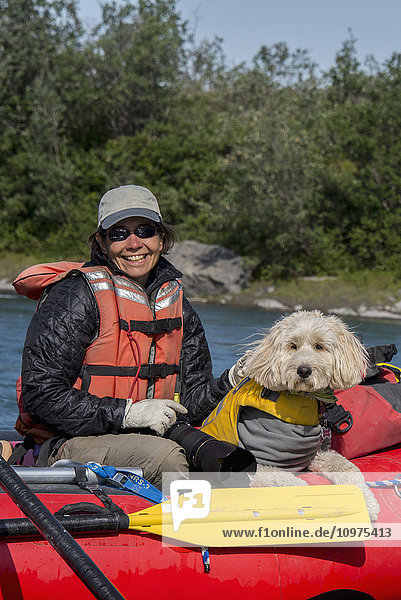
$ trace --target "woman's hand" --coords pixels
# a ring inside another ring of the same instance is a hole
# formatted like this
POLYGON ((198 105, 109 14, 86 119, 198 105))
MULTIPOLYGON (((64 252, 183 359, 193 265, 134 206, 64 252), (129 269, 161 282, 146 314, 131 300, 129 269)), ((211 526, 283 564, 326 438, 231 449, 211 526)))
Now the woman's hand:
POLYGON ((131 429, 136 428, 145 428, 147 427, 156 431, 159 435, 163 435, 168 428, 176 422, 177 414, 186 414, 188 411, 184 406, 173 400, 169 399, 145 399, 133 404, 131 400, 128 400, 122 427, 131 429))

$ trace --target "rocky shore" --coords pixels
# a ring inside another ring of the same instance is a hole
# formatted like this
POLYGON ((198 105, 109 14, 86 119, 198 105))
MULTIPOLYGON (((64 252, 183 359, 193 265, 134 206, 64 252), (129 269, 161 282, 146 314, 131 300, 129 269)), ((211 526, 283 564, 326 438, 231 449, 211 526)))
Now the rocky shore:
MULTIPOLYGON (((187 297, 193 301, 218 303, 261 308, 269 311, 282 312, 290 312, 296 310, 317 308, 326 313, 372 319, 401 320, 401 289, 386 295, 379 301, 372 302, 364 298, 363 290, 358 290, 355 285, 348 284, 348 289, 342 289, 336 277, 305 277, 298 280, 290 290, 259 282, 250 283, 250 276, 243 270, 241 257, 221 246, 204 244, 190 239, 176 244, 167 257, 183 274, 183 281, 187 297)), ((0 273, 0 293, 10 293, 14 291, 11 281, 0 273)))
MULTIPOLYGON (((327 313, 342 316, 352 316, 371 319, 386 319, 401 320, 401 301, 397 301, 394 305, 386 304, 387 305, 368 306, 362 302, 358 308, 353 308, 349 306, 330 306, 327 308, 319 306, 312 307, 320 309, 327 313)), ((255 301, 255 305, 263 309, 284 312, 306 309, 308 310, 312 308, 298 303, 286 305, 274 298, 263 298, 255 301)))
POLYGON ((372 319, 384 319, 401 320, 401 290, 396 291, 396 296, 388 296, 384 302, 369 304, 362 298, 353 298, 350 305, 337 302, 343 298, 336 298, 337 281, 335 277, 302 277, 298 285, 312 290, 310 295, 303 293, 304 301, 300 301, 300 295, 294 294, 285 296, 273 285, 250 284, 250 278, 243 270, 241 257, 224 248, 191 241, 186 241, 176 244, 168 258, 184 273, 183 280, 187 295, 193 300, 215 302, 262 308, 269 311, 290 312, 297 310, 318 308, 326 313, 372 319), (312 289, 327 283, 333 292, 323 298, 312 289))

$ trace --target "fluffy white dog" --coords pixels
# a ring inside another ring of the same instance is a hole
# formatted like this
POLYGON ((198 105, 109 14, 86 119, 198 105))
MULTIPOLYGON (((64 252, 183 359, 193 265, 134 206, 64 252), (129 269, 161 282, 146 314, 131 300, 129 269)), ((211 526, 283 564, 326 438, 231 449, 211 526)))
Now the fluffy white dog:
MULTIPOLYGON (((249 377, 266 391, 265 397, 272 397, 270 392, 287 392, 288 402, 316 399, 319 406, 319 401, 330 402, 330 390, 350 388, 359 383, 364 376, 367 366, 367 354, 362 344, 342 320, 334 316, 325 316, 320 311, 297 311, 278 321, 264 337, 246 352, 235 368, 236 375, 249 377)), ((243 405, 238 426, 241 441, 257 456, 258 468, 252 482, 252 486, 267 486, 306 485, 304 481, 296 477, 291 471, 307 470, 318 472, 334 484, 355 484, 363 491, 371 520, 376 520, 379 512, 379 506, 373 494, 366 485, 362 473, 347 459, 328 447, 322 440, 320 423, 311 427, 300 426, 290 422, 284 422, 276 416, 267 415, 268 419, 261 419, 261 414, 254 404, 247 414, 243 405), (261 439, 260 434, 266 430, 266 452, 260 451, 261 439), (252 447, 247 446, 248 440, 255 440, 250 442, 252 447)), ((276 394, 275 398, 285 398, 284 394, 276 394)))

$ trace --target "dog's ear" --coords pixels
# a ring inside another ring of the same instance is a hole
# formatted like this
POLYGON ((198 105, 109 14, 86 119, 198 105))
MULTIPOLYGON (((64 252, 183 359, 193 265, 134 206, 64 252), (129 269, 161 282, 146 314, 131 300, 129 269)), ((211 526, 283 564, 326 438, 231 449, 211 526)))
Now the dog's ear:
POLYGON ((282 343, 283 321, 281 320, 275 324, 267 334, 259 341, 253 344, 253 347, 247 358, 245 369, 246 375, 252 378, 262 386, 275 391, 280 391, 286 389, 281 382, 281 378, 280 367, 281 369, 282 343))
POLYGON ((366 373, 368 361, 367 351, 357 337, 348 328, 341 320, 334 317, 330 317, 336 321, 332 323, 336 332, 338 344, 334 350, 334 366, 332 380, 329 386, 333 389, 347 389, 356 385, 362 380, 366 373))

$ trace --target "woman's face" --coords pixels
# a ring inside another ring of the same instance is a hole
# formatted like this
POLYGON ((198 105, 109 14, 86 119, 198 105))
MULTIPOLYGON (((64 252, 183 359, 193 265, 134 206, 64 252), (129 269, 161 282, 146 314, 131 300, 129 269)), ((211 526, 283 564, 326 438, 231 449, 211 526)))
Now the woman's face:
POLYGON ((162 236, 158 231, 153 237, 143 238, 138 237, 134 232, 135 228, 143 224, 157 225, 152 221, 142 217, 130 217, 119 222, 107 230, 107 233, 112 230, 118 228, 125 228, 131 232, 127 239, 120 241, 111 241, 107 234, 104 238, 98 234, 96 238, 104 254, 121 270, 125 272, 141 285, 146 286, 149 274, 152 269, 157 263, 159 259, 163 245, 163 240, 162 236))

